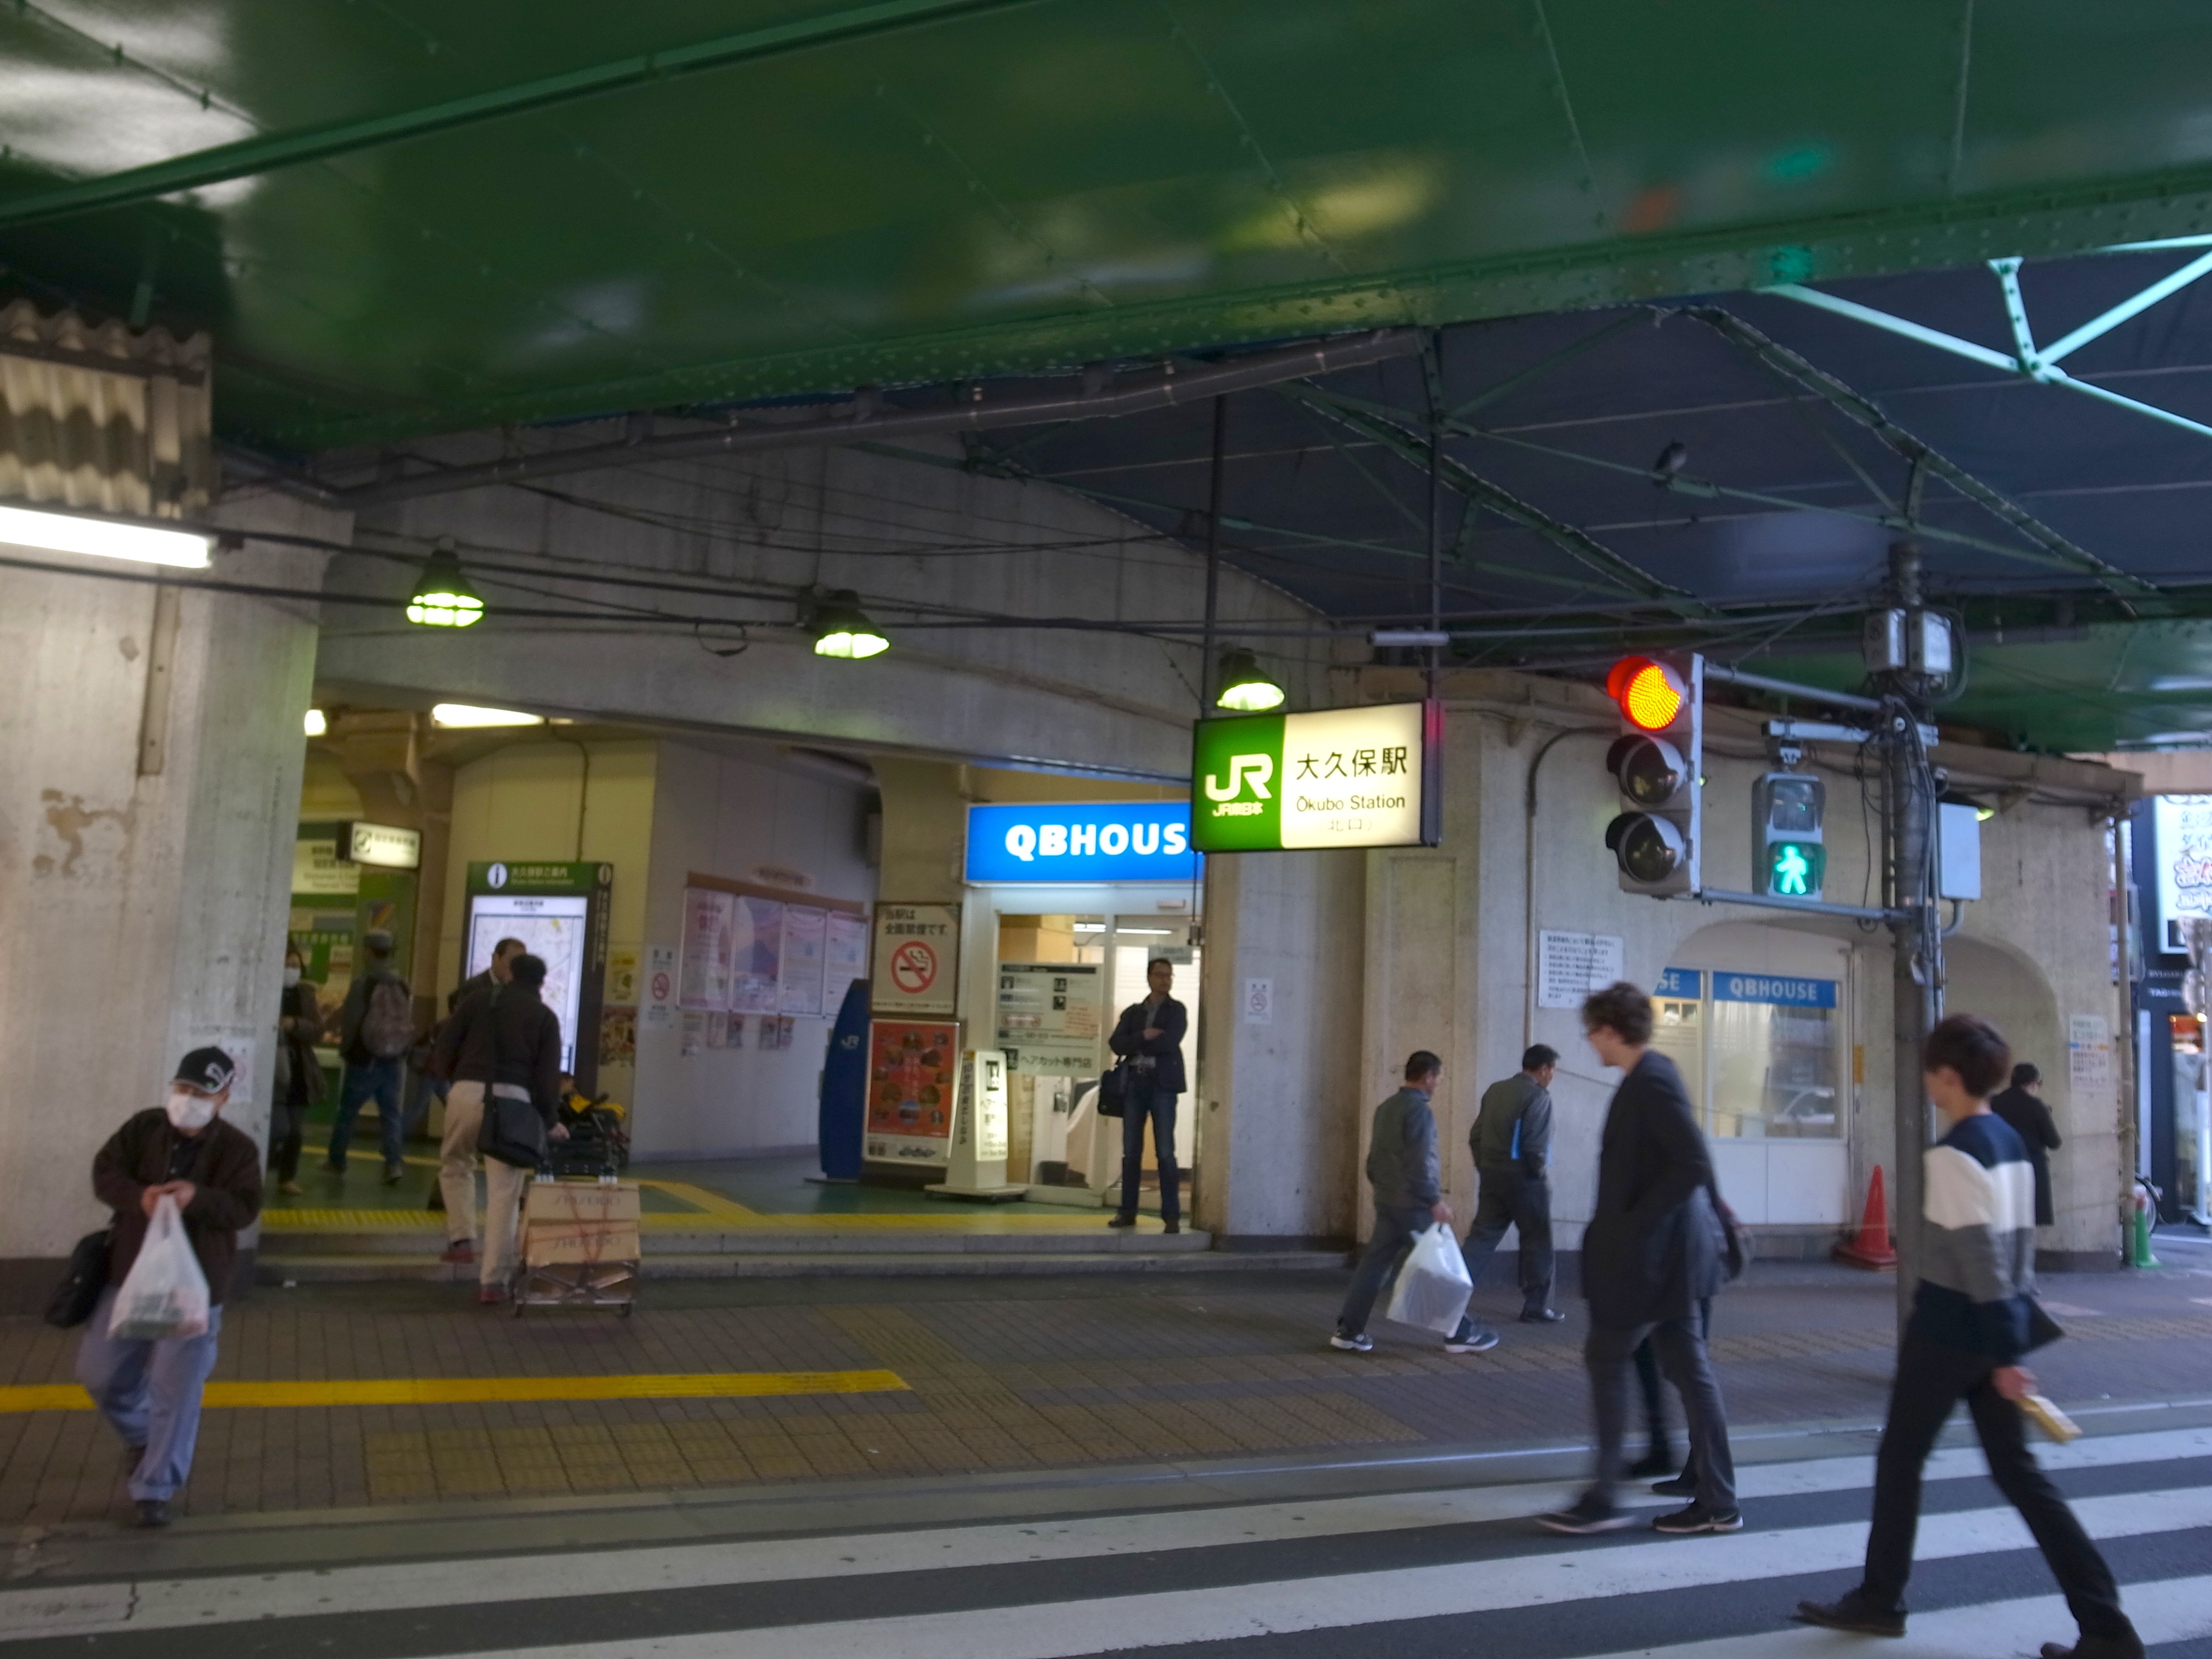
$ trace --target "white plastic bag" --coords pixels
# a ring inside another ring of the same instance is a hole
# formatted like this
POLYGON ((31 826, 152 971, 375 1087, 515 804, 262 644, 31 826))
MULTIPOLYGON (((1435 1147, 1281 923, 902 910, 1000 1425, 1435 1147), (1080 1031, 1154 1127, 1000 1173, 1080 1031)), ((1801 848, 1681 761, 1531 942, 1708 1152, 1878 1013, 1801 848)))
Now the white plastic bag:
POLYGON ((1455 1329, 1471 1298, 1473 1285, 1461 1250, 1449 1226, 1435 1223, 1418 1235, 1413 1249, 1401 1270, 1387 1316, 1393 1322, 1425 1328, 1449 1335, 1455 1329))
POLYGON ((117 1293, 109 1327, 111 1337, 129 1340, 153 1340, 199 1335, 209 1328, 210 1289, 191 1244, 174 1199, 165 1194, 157 1203, 139 1253, 117 1293))

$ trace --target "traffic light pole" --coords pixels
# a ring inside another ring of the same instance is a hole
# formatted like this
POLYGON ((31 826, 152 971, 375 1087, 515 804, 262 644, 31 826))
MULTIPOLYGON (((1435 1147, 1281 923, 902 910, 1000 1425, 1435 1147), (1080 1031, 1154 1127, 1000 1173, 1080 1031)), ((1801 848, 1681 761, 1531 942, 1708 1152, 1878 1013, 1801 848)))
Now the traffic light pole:
MULTIPOLYGON (((1900 1329, 1910 1317, 1922 1254, 1924 1153, 1929 1143, 1929 1115, 1920 1064, 1923 1043, 1942 1014, 1944 965, 1932 846, 1936 787, 1918 730, 1927 713, 1928 677, 1905 665, 1877 673, 1886 709, 1880 734, 1884 747, 1884 811, 1893 946, 1894 1099, 1898 1316, 1900 1329)), ((1913 543, 1899 542, 1891 549, 1890 600, 1905 616, 1908 635, 1922 615, 1919 554, 1913 543)))

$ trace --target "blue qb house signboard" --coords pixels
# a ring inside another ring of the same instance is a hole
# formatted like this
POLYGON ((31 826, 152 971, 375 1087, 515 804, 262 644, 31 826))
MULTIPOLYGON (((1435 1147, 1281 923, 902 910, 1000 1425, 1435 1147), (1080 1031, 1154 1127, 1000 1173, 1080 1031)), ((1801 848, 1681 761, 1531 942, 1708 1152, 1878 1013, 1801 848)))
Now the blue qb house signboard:
POLYGON ((1123 802, 985 804, 969 805, 964 874, 969 883, 1029 884, 1186 883, 1197 879, 1202 862, 1192 846, 1190 806, 1187 801, 1127 801, 1123 802))

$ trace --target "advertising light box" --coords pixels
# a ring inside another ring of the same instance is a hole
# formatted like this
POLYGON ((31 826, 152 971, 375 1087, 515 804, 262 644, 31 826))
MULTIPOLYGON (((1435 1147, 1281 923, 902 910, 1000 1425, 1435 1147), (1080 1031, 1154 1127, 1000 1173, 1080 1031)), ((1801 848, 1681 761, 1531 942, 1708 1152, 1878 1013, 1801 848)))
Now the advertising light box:
POLYGON ((1191 846, 1191 806, 1185 801, 1122 801, 1119 802, 985 804, 969 805, 964 878, 970 883, 1072 884, 1115 883, 1185 883, 1196 879, 1200 864, 1191 846))
POLYGON ((1200 852, 1434 845, 1440 840, 1442 707, 1437 703, 1404 703, 1203 720, 1195 726, 1192 839, 1200 852))

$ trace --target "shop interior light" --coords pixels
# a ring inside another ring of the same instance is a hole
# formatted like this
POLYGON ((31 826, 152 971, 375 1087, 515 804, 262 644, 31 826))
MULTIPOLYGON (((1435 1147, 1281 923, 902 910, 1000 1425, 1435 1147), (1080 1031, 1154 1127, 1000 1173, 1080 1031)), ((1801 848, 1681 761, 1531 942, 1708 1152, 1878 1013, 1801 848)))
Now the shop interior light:
POLYGON ((422 576, 410 596, 405 613, 410 623, 428 627, 466 628, 483 619, 484 603, 466 580, 451 545, 441 542, 427 560, 422 576))
POLYGON ((1262 671, 1254 653, 1239 647, 1227 652, 1220 660, 1220 690, 1217 697, 1218 707, 1242 713, 1266 712, 1281 706, 1285 700, 1285 690, 1262 671))
POLYGON ((526 726, 545 724, 544 717, 525 712, 456 703, 441 703, 434 705, 431 714, 434 724, 441 728, 465 729, 526 726))
POLYGON ((851 590, 836 590, 814 607, 810 625, 816 655, 846 659, 865 659, 889 649, 890 640, 872 624, 859 607, 857 593, 851 590))
POLYGON ((306 711, 304 721, 305 736, 311 738, 322 737, 326 733, 328 727, 327 719, 324 711, 316 708, 310 708, 306 711))
POLYGON ((209 564, 212 538, 201 532, 160 528, 94 517, 0 506, 0 542, 32 549, 81 554, 185 568, 205 568, 209 564))

